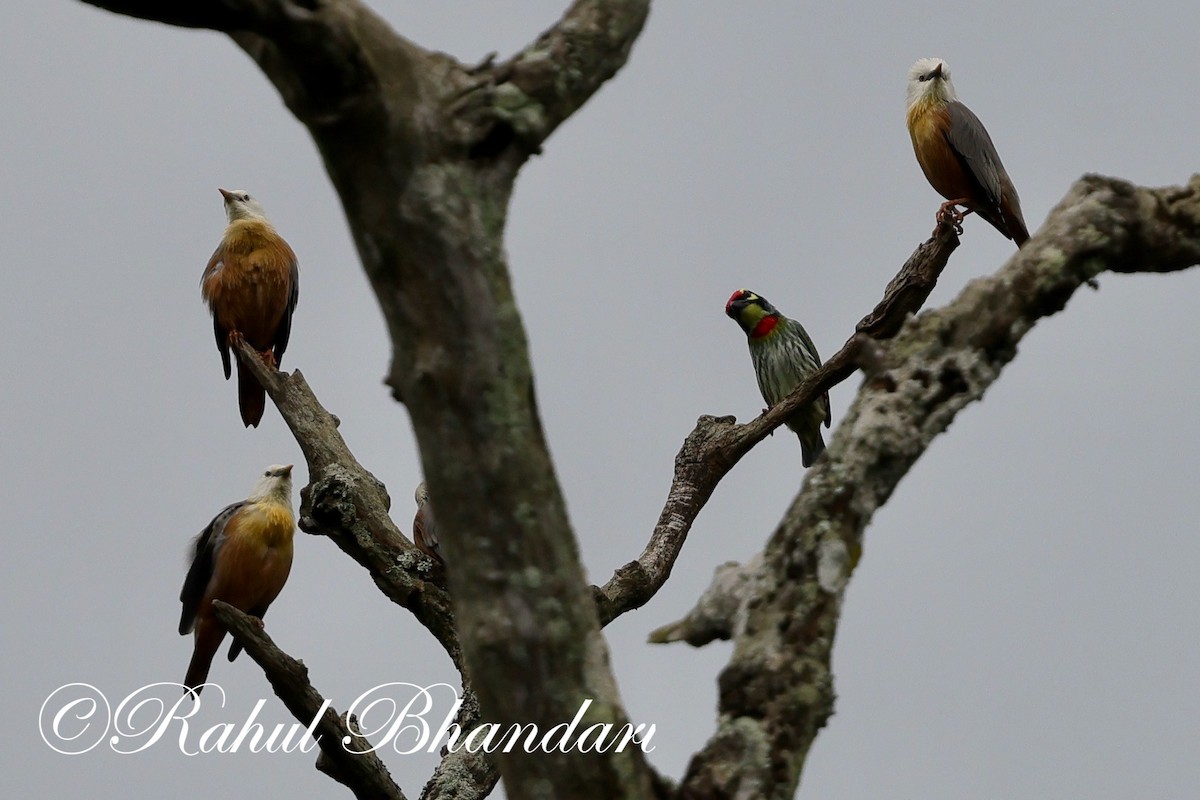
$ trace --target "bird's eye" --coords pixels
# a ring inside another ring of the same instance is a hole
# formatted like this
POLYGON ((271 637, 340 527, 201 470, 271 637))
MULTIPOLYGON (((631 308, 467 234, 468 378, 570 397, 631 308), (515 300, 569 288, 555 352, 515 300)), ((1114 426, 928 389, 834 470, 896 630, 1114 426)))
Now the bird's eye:
POLYGON ((930 76, 926 74, 923 74, 917 77, 920 82, 924 82, 928 81, 930 76))
POLYGON ((270 477, 272 473, 271 473, 270 469, 263 473, 265 477, 270 477))

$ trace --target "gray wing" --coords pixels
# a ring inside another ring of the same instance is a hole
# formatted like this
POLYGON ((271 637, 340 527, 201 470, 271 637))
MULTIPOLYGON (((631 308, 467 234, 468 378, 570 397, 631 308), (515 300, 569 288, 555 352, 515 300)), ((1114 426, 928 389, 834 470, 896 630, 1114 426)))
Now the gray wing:
POLYGON ((419 508, 414 520, 414 541, 438 561, 445 563, 440 552, 436 521, 430 503, 424 503, 419 508))
POLYGON ((950 145, 986 194, 992 205, 998 208, 1001 200, 1005 171, 990 136, 977 116, 961 102, 955 101, 947 105, 951 123, 947 136, 950 145))
POLYGON ((298 260, 293 257, 291 265, 289 280, 290 284, 289 296, 283 317, 276 332, 273 344, 273 349, 277 365, 280 363, 289 341, 292 318, 298 302, 299 287, 298 260))
POLYGON ((191 546, 191 563, 180 594, 182 609, 178 632, 183 635, 192 631, 200 603, 207 589, 213 574, 216 554, 225 539, 225 526, 235 513, 248 503, 241 501, 225 507, 194 539, 191 546))

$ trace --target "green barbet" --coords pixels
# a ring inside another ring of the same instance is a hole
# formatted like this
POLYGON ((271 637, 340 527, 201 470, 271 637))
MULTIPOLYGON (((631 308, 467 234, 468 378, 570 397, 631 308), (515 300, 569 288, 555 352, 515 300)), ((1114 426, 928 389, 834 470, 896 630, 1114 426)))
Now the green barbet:
MULTIPOLYGON (((821 360, 814 343, 800 323, 781 314, 767 300, 752 292, 741 288, 731 296, 726 305, 726 314, 737 322, 747 336, 748 345, 759 388, 765 401, 772 407, 783 400, 791 391, 820 366, 821 360)), ((829 427, 831 420, 828 392, 809 404, 801 407, 786 421, 786 425, 797 434, 801 444, 803 466, 810 467, 825 449, 821 426, 829 427)))

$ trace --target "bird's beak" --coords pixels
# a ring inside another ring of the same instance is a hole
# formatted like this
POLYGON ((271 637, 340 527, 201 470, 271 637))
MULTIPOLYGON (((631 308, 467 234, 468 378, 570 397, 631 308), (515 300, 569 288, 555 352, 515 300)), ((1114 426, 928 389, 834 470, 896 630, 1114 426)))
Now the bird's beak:
POLYGON ((230 202, 233 197, 233 193, 229 191, 222 188, 219 188, 218 190, 224 199, 225 202, 230 202))
POLYGON ((930 74, 931 78, 943 78, 943 73, 944 63, 940 62, 930 74))
POLYGON ((293 466, 295 465, 287 465, 283 471, 285 477, 290 477, 292 472, 293 466))

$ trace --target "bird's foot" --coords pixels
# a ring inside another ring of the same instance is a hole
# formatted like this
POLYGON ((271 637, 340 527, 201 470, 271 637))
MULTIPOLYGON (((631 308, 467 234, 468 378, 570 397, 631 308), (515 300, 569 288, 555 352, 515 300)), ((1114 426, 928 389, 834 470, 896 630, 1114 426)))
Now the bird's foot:
POLYGON ((274 369, 278 368, 278 363, 275 358, 273 351, 269 349, 260 353, 260 356, 265 364, 274 369))
POLYGON ((937 224, 948 223, 953 227, 956 234, 960 236, 963 234, 963 229, 962 224, 965 214, 957 208, 957 201, 947 201, 940 206, 936 218, 937 224))
POLYGON ((241 332, 237 330, 230 330, 227 335, 227 342, 232 347, 238 347, 244 342, 244 338, 241 332))

